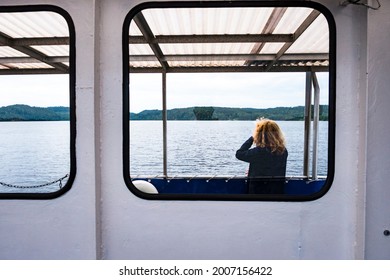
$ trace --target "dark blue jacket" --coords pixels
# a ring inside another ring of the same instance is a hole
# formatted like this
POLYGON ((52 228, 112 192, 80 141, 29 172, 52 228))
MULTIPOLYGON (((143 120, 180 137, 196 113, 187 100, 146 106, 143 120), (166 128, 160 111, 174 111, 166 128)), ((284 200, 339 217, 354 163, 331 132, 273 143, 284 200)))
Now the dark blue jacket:
POLYGON ((282 193, 283 186, 285 179, 288 152, 286 148, 283 154, 273 153, 267 148, 257 147, 251 148, 253 141, 253 137, 251 137, 237 150, 236 155, 237 159, 244 161, 249 163, 249 169, 248 173, 249 181, 249 193, 268 193, 269 190, 272 193, 282 193))

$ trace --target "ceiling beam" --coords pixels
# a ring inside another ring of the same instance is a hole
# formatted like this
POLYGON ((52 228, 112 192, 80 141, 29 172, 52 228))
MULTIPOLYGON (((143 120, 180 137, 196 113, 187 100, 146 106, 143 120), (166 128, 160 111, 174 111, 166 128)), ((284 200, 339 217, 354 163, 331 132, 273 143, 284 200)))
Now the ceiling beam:
POLYGON ((168 63, 162 60, 163 54, 163 53, 159 45, 154 42, 153 42, 155 37, 147 22, 142 13, 143 12, 139 12, 133 19, 141 32, 155 55, 157 59, 160 63, 163 69, 168 69, 169 67, 168 63))
POLYGON ((201 43, 199 44, 208 43, 247 43, 270 42, 276 43, 279 42, 294 42, 293 34, 239 34, 233 35, 226 34, 222 35, 160 35, 152 38, 148 41, 142 36, 129 36, 129 44, 145 44, 149 43, 158 44, 168 44, 201 43))
MULTIPOLYGON (((0 57, 0 64, 15 63, 42 63, 42 61, 38 60, 38 59, 26 56, 24 57, 0 57)), ((69 57, 67 56, 58 56, 52 57, 52 56, 46 58, 45 63, 48 62, 57 63, 61 62, 62 63, 68 63, 69 61, 69 57)))
MULTIPOLYGON (((269 18, 262 31, 261 30, 261 34, 272 34, 273 32, 276 28, 283 16, 287 9, 288 8, 277 7, 279 8, 274 8, 269 18)), ((261 43, 257 43, 252 47, 251 54, 256 54, 260 53, 263 48, 264 47, 266 42, 259 42, 261 43)), ((245 65, 251 65, 251 60, 250 62, 249 60, 245 62, 245 65)))
POLYGON ((268 65, 267 69, 270 70, 273 66, 285 53, 294 43, 307 29, 314 21, 320 14, 320 12, 316 10, 313 10, 304 21, 297 29, 295 33, 294 34, 294 40, 293 42, 285 43, 283 46, 276 55, 273 61, 268 65))
POLYGON ((52 68, 48 68, 30 69, 22 69, 18 68, 20 69, 0 69, 0 75, 26 75, 45 74, 66 74, 62 71, 57 69, 52 68))
MULTIPOLYGON (((209 73, 218 72, 222 73, 237 72, 311 72, 309 71, 318 72, 328 72, 330 67, 326 66, 296 66, 292 67, 286 66, 276 66, 267 71, 267 66, 237 66, 231 67, 227 66, 225 67, 170 67, 167 73, 209 73)), ((152 68, 142 67, 136 68, 131 66, 129 69, 130 74, 143 73, 161 73, 165 71, 161 67, 157 68, 157 67, 152 68)))
POLYGON ((9 47, 18 46, 29 46, 36 45, 40 46, 47 45, 69 45, 69 37, 38 37, 36 38, 12 38, 12 41, 9 41, 8 44, 4 44, 0 42, 0 46, 11 46, 9 47))
MULTIPOLYGON (((184 54, 182 55, 164 55, 161 59, 164 61, 236 61, 240 60, 263 61, 273 61, 276 55, 268 54, 210 54, 206 55, 202 54, 184 54)), ((329 59, 328 53, 311 53, 309 54, 285 54, 278 60, 285 61, 324 61, 329 59)), ((157 61, 156 57, 153 55, 129 55, 130 62, 138 62, 157 61)), ((2 61, 0 57, 0 62, 2 61)))
POLYGON ((50 57, 28 46, 16 46, 14 43, 14 39, 7 35, 1 32, 0 33, 0 44, 11 47, 12 48, 31 57, 36 59, 53 67, 64 73, 68 73, 68 71, 69 67, 61 63, 53 62, 49 62, 48 59, 50 57))

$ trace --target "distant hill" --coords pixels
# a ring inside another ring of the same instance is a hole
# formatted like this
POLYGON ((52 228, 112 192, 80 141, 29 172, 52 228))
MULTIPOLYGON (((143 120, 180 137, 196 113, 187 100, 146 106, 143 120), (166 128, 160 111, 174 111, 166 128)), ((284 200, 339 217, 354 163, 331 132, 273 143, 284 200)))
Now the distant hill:
MULTIPOLYGON (((304 120, 304 106, 297 106, 295 107, 280 107, 264 109, 244 108, 216 107, 199 107, 179 108, 167 110, 167 120, 196 120, 196 111, 199 119, 199 110, 208 110, 213 109, 213 114, 208 118, 211 120, 254 120, 263 117, 275 120, 304 120)), ((0 121, 52 121, 69 120, 69 107, 34 107, 26 105, 9 105, 11 106, 0 107, 0 121)), ((129 113, 130 120, 162 120, 162 110, 145 110, 139 113, 129 113)), ((320 105, 320 120, 328 120, 328 105, 320 105)))
MULTIPOLYGON (((254 120, 262 117, 277 120, 304 120, 304 106, 297 106, 295 107, 280 107, 264 109, 245 108, 213 107, 214 111, 211 120, 254 120)), ((191 107, 185 108, 167 110, 167 120, 195 120, 196 118, 194 111, 195 108, 203 108, 201 107, 191 107)), ((130 113, 130 120, 162 120, 162 110, 145 110, 139 113, 130 113)), ((328 120, 328 105, 320 105, 320 120, 328 120)), ((211 107, 202 107, 206 109, 211 107)))
POLYGON ((52 121, 69 120, 69 107, 45 107, 47 108, 39 107, 34 107, 26 105, 22 105, 13 105, 2 107, 0 107, 0 121, 52 121))

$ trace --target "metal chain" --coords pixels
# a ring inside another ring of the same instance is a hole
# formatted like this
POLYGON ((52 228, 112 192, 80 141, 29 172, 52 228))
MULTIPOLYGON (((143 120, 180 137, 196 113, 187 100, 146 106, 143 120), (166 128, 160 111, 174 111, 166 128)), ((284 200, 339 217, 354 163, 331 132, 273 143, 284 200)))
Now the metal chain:
POLYGON ((63 180, 69 176, 69 174, 67 174, 61 178, 54 181, 49 182, 44 184, 28 186, 16 185, 5 183, 4 183, 0 181, 0 185, 7 187, 13 188, 30 189, 35 188, 39 188, 55 184, 55 183, 59 183, 59 187, 61 190, 62 186, 62 180, 63 180))

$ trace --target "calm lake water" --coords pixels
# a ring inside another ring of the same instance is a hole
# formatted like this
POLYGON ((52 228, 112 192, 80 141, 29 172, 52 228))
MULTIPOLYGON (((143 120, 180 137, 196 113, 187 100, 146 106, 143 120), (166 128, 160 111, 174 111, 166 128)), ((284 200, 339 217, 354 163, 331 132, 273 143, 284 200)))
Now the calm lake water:
MULTIPOLYGON (((248 164, 235 159, 235 152, 252 134, 255 123, 254 121, 168 121, 167 128, 167 134, 168 176, 186 176, 203 175, 212 176, 217 175, 244 176, 248 168, 248 164)), ((130 121, 130 176, 155 175, 161 175, 163 171, 163 160, 162 121, 130 121)), ((303 121, 280 121, 279 124, 285 135, 288 152, 287 176, 303 176, 304 126, 303 121)), ((318 175, 327 176, 327 122, 320 122, 320 126, 318 150, 318 175)))
MULTIPOLYGON (((212 176, 217 175, 244 176, 249 165, 235 158, 235 152, 252 133, 255 122, 251 121, 168 121, 168 176, 190 176, 201 175, 212 176)), ((69 122, 61 121, 59 122, 0 122, 0 182, 17 185, 28 186, 42 184, 56 180, 69 173, 70 166, 69 143, 69 122)), ((163 174, 162 121, 130 121, 130 176, 145 175, 157 176, 163 174)), ((289 153, 287 171, 287 176, 302 176, 303 164, 303 122, 299 121, 281 122, 279 123, 285 135, 289 153)), ((327 122, 320 122, 318 175, 327 175, 327 122)), ((0 185, 0 192, 54 192, 60 187, 56 184, 47 187, 30 189, 11 188, 0 185)))
MULTIPOLYGON (((54 122, 0 122, 0 129, 1 133, 0 142, 0 182, 17 185, 28 186, 42 184, 56 180, 69 173, 70 165, 69 122, 64 121, 54 122)), ((0 184, 0 192, 51 192, 59 190, 58 184, 34 189, 25 189, 5 187, 0 184)), ((63 183, 65 185, 66 179, 63 183)))

